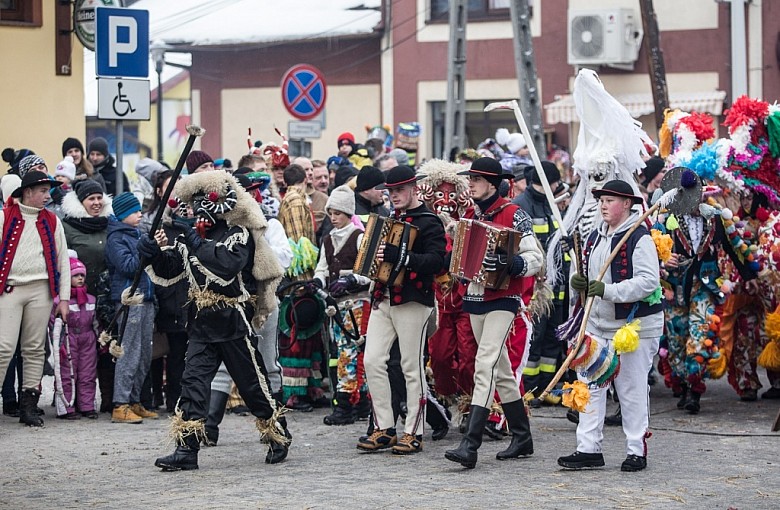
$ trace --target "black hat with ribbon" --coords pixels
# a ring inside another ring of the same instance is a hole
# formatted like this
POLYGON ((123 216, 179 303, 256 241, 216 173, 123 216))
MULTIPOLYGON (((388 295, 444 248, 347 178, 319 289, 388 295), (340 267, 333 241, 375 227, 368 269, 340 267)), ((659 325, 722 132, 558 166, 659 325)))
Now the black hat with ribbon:
POLYGON ((405 165, 399 165, 389 170, 385 175, 385 182, 376 186, 376 189, 387 189, 402 186, 408 184, 412 184, 426 177, 424 174, 417 174, 413 168, 405 165))
POLYGON ((492 184, 497 189, 500 185, 502 179, 514 179, 514 173, 510 172, 505 172, 500 163, 495 159, 487 157, 481 157, 472 162, 469 169, 459 172, 458 175, 465 175, 482 177, 492 184))
POLYGON ((644 198, 640 196, 635 195, 633 190, 630 184, 621 180, 611 180, 604 184, 601 188, 592 191, 593 196, 597 199, 599 199, 603 196, 614 196, 622 198, 631 199, 634 204, 640 204, 644 202, 644 198))
POLYGON ((47 185, 51 188, 53 188, 61 185, 62 183, 49 178, 48 174, 38 171, 31 171, 26 173, 22 179, 19 188, 12 192, 11 196, 15 198, 19 198, 22 196, 24 189, 42 185, 47 185))

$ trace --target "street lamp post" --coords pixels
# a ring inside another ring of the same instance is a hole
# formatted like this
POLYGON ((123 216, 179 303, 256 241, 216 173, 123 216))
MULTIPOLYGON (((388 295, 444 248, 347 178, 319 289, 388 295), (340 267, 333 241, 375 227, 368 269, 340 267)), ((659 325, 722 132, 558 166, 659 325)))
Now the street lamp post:
POLYGON ((154 62, 158 80, 157 101, 157 145, 158 161, 164 161, 163 137, 162 108, 163 95, 162 72, 165 62, 165 52, 169 47, 160 41, 153 41, 150 47, 150 52, 154 62))

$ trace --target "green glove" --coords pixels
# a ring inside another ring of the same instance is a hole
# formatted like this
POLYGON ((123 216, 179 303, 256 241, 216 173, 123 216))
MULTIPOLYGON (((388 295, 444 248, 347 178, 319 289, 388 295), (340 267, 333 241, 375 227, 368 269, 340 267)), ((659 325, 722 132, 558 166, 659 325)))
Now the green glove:
POLYGON ((592 280, 588 283, 587 290, 587 296, 590 297, 596 296, 603 297, 605 289, 605 285, 603 282, 596 280, 592 280))
POLYGON ((575 291, 580 292, 586 290, 588 286, 588 282, 585 276, 578 273, 575 273, 571 278, 570 282, 572 287, 575 291))

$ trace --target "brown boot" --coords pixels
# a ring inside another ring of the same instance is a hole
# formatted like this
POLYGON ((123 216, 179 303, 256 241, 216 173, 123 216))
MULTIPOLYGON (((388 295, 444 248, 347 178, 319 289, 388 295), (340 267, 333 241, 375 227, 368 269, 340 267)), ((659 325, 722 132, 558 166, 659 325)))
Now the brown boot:
POLYGON ((134 424, 143 422, 143 418, 134 413, 131 408, 128 404, 123 404, 114 408, 112 414, 112 423, 130 423, 134 424))
POLYGON ((159 415, 155 412, 147 410, 141 403, 135 403, 130 406, 131 411, 142 418, 157 419, 159 418, 159 415))
POLYGON ((364 451, 371 452, 392 448, 397 444, 397 437, 395 429, 375 429, 372 434, 365 438, 361 438, 357 444, 357 448, 364 451))
POLYGON ((398 440, 396 445, 392 447, 392 453, 398 455, 408 455, 420 452, 422 451, 422 436, 420 435, 415 436, 411 434, 405 433, 400 440, 398 440))

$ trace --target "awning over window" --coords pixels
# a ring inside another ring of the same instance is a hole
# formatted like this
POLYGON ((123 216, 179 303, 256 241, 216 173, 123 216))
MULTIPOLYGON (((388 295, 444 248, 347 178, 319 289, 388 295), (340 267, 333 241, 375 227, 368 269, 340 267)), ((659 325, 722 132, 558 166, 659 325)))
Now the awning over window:
MULTIPOLYGON (((714 116, 721 115, 726 95, 726 91, 707 91, 705 92, 692 92, 670 93, 670 108, 675 109, 680 109, 684 111, 694 111, 708 113, 714 116)), ((560 96, 558 100, 544 106, 546 113, 546 121, 547 125, 559 123, 569 124, 578 120, 572 94, 560 96)), ((619 102, 625 106, 634 118, 655 113, 654 105, 651 93, 634 93, 632 94, 618 94, 614 96, 619 102)))

